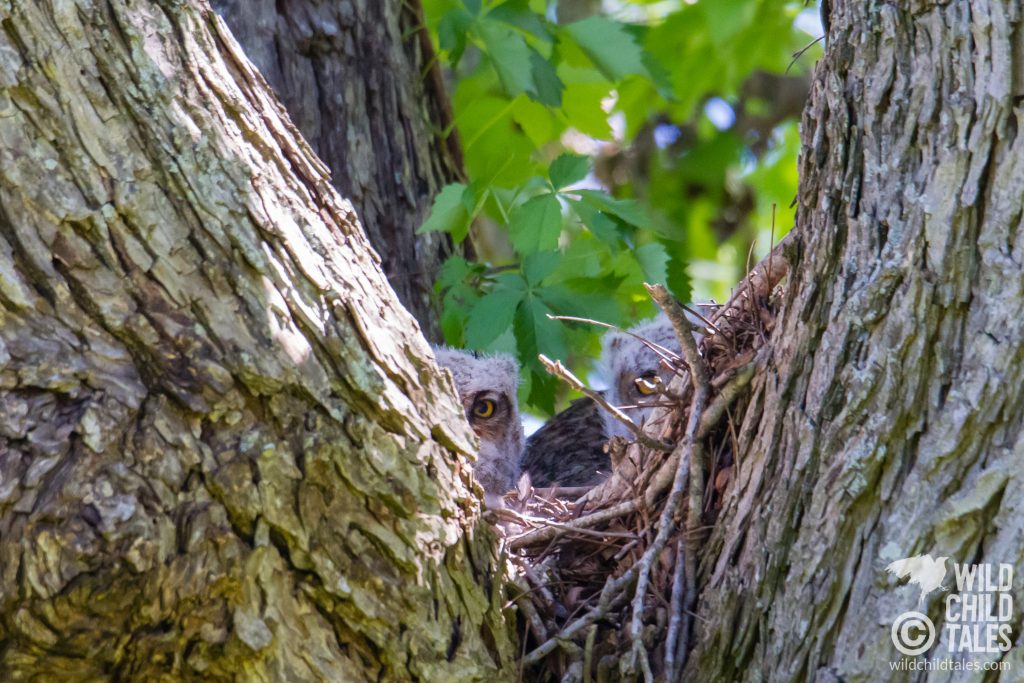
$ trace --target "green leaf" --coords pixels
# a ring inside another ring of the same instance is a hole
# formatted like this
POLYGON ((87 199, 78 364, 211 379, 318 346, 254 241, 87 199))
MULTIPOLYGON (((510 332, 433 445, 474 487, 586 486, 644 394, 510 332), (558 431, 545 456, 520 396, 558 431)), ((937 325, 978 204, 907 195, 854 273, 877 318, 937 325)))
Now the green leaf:
POLYGON ((517 343, 515 337, 512 327, 510 326, 492 342, 486 346, 483 350, 489 353, 503 353, 515 357, 518 353, 517 343))
POLYGON ((512 114, 514 119, 537 149, 556 140, 564 126, 559 126, 554 117, 551 109, 525 96, 520 96, 516 101, 512 114))
POLYGON ((608 140, 612 138, 612 132, 608 120, 608 114, 603 110, 601 102, 608 96, 610 91, 607 84, 579 83, 568 83, 563 94, 562 109, 571 127, 585 134, 598 139, 608 140))
POLYGON ((558 190, 577 182, 581 180, 586 176, 589 169, 590 161, 589 157, 577 155, 570 153, 564 153, 552 162, 548 174, 555 189, 558 190))
POLYGON ((514 328, 520 352, 520 359, 537 367, 537 355, 542 353, 553 359, 567 360, 568 354, 562 323, 550 319, 546 316, 552 313, 551 309, 536 296, 528 295, 522 300, 515 314, 514 328))
POLYGON ((528 91, 535 90, 531 62, 531 51, 523 37, 502 24, 492 21, 481 21, 478 26, 478 33, 485 45, 485 49, 506 93, 512 97, 528 91))
POLYGON ((650 76, 644 61, 644 51, 625 25, 601 16, 594 16, 568 25, 564 29, 576 42, 600 71, 611 81, 618 81, 630 74, 650 76))
POLYGON ((509 24, 529 33, 542 40, 549 43, 553 41, 553 37, 543 17, 530 9, 528 0, 508 0, 487 13, 487 18, 509 24))
POLYGON ((591 292, 582 292, 563 285, 552 285, 535 290, 537 294, 556 314, 588 318, 613 324, 619 320, 620 314, 617 304, 612 296, 591 292))
POLYGON ((669 261, 669 257, 663 245, 657 242, 653 242, 642 246, 634 250, 634 255, 641 267, 647 282, 652 283, 664 284, 667 279, 667 265, 669 261))
POLYGON ((533 86, 528 89, 528 94, 537 101, 551 107, 559 107, 562 103, 562 97, 565 86, 558 76, 554 65, 533 48, 530 48, 530 63, 533 86))
POLYGON ((422 226, 417 230, 417 234, 438 231, 449 232, 456 242, 461 242, 468 233, 470 217, 464 203, 464 197, 467 187, 460 183, 453 183, 444 187, 434 199, 429 216, 422 226))
POLYGON ((456 104, 456 121, 463 138, 467 172, 470 178, 482 180, 490 186, 509 186, 521 184, 536 173, 536 165, 530 159, 536 148, 512 116, 518 99, 511 101, 503 97, 487 96, 472 96, 462 93, 460 87, 456 104))
MULTIPOLYGON (((707 19, 708 35, 717 45, 722 46, 726 45, 729 39, 751 24, 756 14, 756 5, 748 0, 716 0, 716 2, 702 4, 701 7, 707 19)), ((762 24, 758 22, 758 28, 762 24)))
POLYGON ((680 242, 664 241, 666 250, 670 257, 667 267, 667 272, 666 284, 677 300, 685 302, 693 300, 691 283, 686 267, 688 262, 686 245, 680 242))
POLYGON ((622 237, 620 224, 591 204, 583 201, 570 199, 570 204, 583 225, 597 238, 613 248, 617 248, 622 237))
POLYGON ((442 333, 446 342, 456 347, 463 347, 463 331, 465 323, 465 315, 463 311, 457 307, 445 305, 440 316, 440 325, 442 333))
POLYGON ((443 299, 443 310, 440 321, 443 334, 446 341, 453 346, 464 347, 464 330, 468 312, 479 298, 475 289, 462 282, 458 282, 447 291, 443 299))
POLYGON ((529 383, 525 393, 527 402, 543 414, 550 415, 555 414, 555 399, 560 380, 547 374, 544 370, 539 368, 535 369, 531 368, 532 372, 528 373, 529 383))
POLYGON ((512 325, 516 309, 523 297, 524 292, 506 288, 499 288, 481 298, 473 307, 469 313, 465 331, 465 343, 467 347, 475 349, 482 349, 493 342, 512 325))
POLYGON ((561 254, 557 251, 543 251, 526 256, 523 261, 523 271, 526 281, 531 287, 536 285, 553 272, 560 262, 561 254))
POLYGON ((603 274, 609 251, 607 246, 585 234, 580 234, 573 238, 562 255, 555 273, 547 280, 558 282, 575 278, 597 278, 603 274))
POLYGON ((636 227, 648 229, 652 227, 650 218, 638 203, 631 199, 617 199, 602 191, 592 190, 579 190, 572 192, 579 196, 585 203, 603 212, 614 216, 627 223, 636 227))
POLYGON ((550 192, 532 198, 514 210, 509 227, 512 244, 520 254, 527 255, 540 251, 552 250, 556 248, 562 227, 561 207, 555 195, 550 192))
POLYGON ((453 67, 457 66, 464 52, 467 42, 467 35, 473 19, 463 10, 454 10, 445 14, 438 26, 438 39, 441 48, 448 53, 449 59, 453 67))
POLYGON ((529 289, 528 284, 524 278, 517 272, 504 272, 495 277, 495 289, 507 289, 519 292, 524 295, 529 289))
POLYGON ((468 274, 472 271, 472 267, 466 259, 459 255, 453 255, 446 260, 439 271, 438 278, 435 284, 436 288, 442 290, 446 290, 465 280, 468 274))

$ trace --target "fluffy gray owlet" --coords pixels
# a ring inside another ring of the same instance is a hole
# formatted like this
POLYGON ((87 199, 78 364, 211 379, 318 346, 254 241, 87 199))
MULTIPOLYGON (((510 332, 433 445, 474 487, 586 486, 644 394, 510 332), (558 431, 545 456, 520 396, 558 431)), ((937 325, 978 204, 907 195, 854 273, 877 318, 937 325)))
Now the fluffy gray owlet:
POLYGON ((435 347, 438 364, 451 372, 468 421, 480 440, 479 458, 474 467, 475 477, 488 495, 488 502, 512 488, 518 479, 523 448, 523 430, 517 405, 518 364, 512 357, 505 355, 484 356, 446 347, 435 347))
MULTIPOLYGON (((618 407, 641 427, 652 415, 656 403, 663 402, 657 385, 666 386, 674 374, 661 360, 660 356, 636 338, 622 332, 610 331, 603 339, 601 361, 611 384, 605 392, 605 398, 613 405, 618 407)), ((663 313, 650 320, 631 328, 629 332, 669 351, 676 356, 681 355, 681 348, 672 325, 663 313)), ((608 413, 602 411, 606 435, 632 439, 632 435, 624 424, 608 413)), ((691 321, 698 325, 704 324, 690 314, 686 314, 691 321)), ((701 335, 694 333, 695 338, 699 343, 701 335)))
MULTIPOLYGON (((535 486, 586 486, 598 483, 610 473, 610 460, 603 447, 611 436, 633 437, 625 426, 589 399, 579 399, 549 421, 528 439, 522 465, 535 486)), ((649 418, 660 398, 655 377, 666 385, 673 373, 660 361, 660 357, 640 341, 623 332, 611 331, 603 339, 601 363, 610 384, 604 394, 610 403, 619 407, 638 424, 644 424, 649 418)), ((678 355, 681 349, 672 327, 665 314, 633 327, 628 331, 678 355)), ((688 316, 697 324, 703 324, 692 316, 688 316)))

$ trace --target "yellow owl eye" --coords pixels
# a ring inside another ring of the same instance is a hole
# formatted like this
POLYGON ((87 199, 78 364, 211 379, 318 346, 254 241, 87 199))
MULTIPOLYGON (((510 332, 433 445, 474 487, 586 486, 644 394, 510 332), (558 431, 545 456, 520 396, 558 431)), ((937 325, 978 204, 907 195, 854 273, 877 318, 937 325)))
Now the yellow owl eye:
POLYGON ((634 380, 635 385, 640 394, 647 396, 658 393, 658 386, 661 382, 659 377, 657 375, 649 377, 639 377, 634 380))
POLYGON ((488 418, 492 417, 495 411, 495 402, 488 399, 479 399, 474 404, 472 410, 473 415, 480 418, 488 418))

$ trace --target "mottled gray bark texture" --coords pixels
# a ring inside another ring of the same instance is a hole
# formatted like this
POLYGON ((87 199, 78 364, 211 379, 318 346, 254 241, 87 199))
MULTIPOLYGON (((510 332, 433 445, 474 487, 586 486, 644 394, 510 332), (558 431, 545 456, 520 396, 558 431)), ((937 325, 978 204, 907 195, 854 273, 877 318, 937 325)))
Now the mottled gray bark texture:
MULTIPOLYGON (((899 588, 884 566, 895 559, 924 552, 959 562, 1008 562, 1024 570, 1024 241, 1020 229, 1024 198, 1024 138, 1018 134, 1024 91, 1024 54, 1020 4, 987 0, 933 3, 832 0, 829 45, 817 69, 804 122, 796 245, 787 302, 773 337, 775 367, 755 381, 753 399, 738 432, 737 472, 704 557, 700 613, 688 681, 745 681, 1020 680, 1024 666, 1021 630, 1022 583, 1017 579, 1012 669, 1002 674, 891 672, 888 663, 899 659, 888 630, 897 614, 916 607, 917 587, 899 588)), ((935 591, 921 608, 942 628, 944 591, 935 591)))
POLYGON ((453 248, 446 233, 414 234, 426 217, 435 193, 461 173, 461 157, 438 65, 425 30, 419 0, 287 0, 213 0, 213 7, 223 15, 236 39, 273 88, 313 150, 331 170, 333 184, 343 196, 351 200, 374 249, 381 256, 383 270, 403 305, 414 315, 431 341, 442 342, 431 295, 438 269, 453 248))
POLYGON ((351 208, 330 186, 325 169, 301 138, 216 14, 204 3, 81 0, 59 2, 0 2, 0 681, 112 680, 421 681, 501 680, 516 656, 501 608, 500 567, 470 491, 467 457, 473 445, 450 383, 436 368, 428 346, 389 288, 351 208))

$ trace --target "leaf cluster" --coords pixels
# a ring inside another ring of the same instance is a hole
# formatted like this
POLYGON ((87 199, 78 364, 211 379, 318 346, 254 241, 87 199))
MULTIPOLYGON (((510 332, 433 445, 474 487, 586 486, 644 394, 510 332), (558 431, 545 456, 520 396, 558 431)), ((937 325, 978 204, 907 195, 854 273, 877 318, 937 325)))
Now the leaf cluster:
POLYGON ((744 94, 745 83, 756 73, 784 73, 794 51, 810 40, 793 26, 803 4, 765 0, 663 1, 620 0, 615 15, 596 14, 570 23, 558 22, 559 4, 535 0, 425 0, 428 28, 453 84, 454 127, 463 148, 467 182, 447 185, 437 196, 421 231, 446 231, 459 243, 471 235, 477 260, 452 257, 436 282, 442 305, 442 329, 449 343, 475 350, 513 352, 524 365, 523 399, 545 413, 554 410, 556 388, 536 359, 539 353, 580 367, 597 353, 600 329, 552 321, 548 315, 580 316, 622 325, 654 313, 641 285, 645 282, 665 284, 678 299, 690 300, 694 283, 700 295, 723 294, 721 284, 735 278, 740 253, 767 216, 772 202, 788 204, 795 192, 796 125, 793 116, 773 123, 756 138, 708 114, 709 102, 723 110, 755 120, 759 101, 744 94), (748 198, 737 230, 723 236, 719 224, 739 196, 748 198), (723 251, 733 260, 721 268, 723 251))

